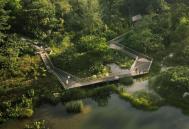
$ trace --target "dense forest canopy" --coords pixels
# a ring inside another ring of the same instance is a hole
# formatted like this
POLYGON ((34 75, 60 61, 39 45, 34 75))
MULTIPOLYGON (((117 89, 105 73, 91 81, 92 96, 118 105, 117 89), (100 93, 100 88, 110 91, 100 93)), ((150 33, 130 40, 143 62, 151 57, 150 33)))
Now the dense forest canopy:
MULTIPOLYGON (((108 40, 122 33, 127 32, 124 43, 129 47, 148 54, 154 57, 157 57, 161 60, 165 56, 172 53, 175 58, 170 59, 168 62, 179 62, 180 65, 186 65, 188 62, 188 49, 189 41, 188 37, 189 31, 189 4, 187 0, 119 0, 43 0, 1 0, 0 17, 0 58, 1 76, 8 70, 10 74, 15 75, 19 73, 19 66, 17 66, 18 60, 23 54, 23 50, 28 51, 25 43, 21 39, 22 36, 41 41, 43 45, 59 46, 64 42, 64 38, 68 36, 71 42, 81 48, 84 45, 79 41, 82 36, 90 35, 104 38, 108 40), (138 23, 132 23, 132 17, 139 14, 142 15, 142 20, 138 23)), ((89 47, 87 51, 91 51, 89 47)))

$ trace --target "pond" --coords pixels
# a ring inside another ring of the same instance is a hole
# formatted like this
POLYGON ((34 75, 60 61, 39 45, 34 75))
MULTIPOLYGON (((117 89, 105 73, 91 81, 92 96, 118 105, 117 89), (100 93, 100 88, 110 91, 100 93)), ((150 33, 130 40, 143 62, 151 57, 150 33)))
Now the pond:
POLYGON ((42 119, 46 120, 50 128, 51 129, 188 129, 189 125, 189 116, 184 115, 180 110, 174 107, 166 106, 162 107, 156 111, 145 111, 132 107, 130 103, 124 100, 120 99, 117 95, 114 94, 109 97, 107 105, 103 106, 99 106, 94 100, 90 99, 84 100, 85 104, 85 112, 78 114, 70 114, 66 113, 64 106, 60 103, 55 106, 45 104, 36 109, 34 116, 30 119, 11 121, 0 126, 1 129, 24 129, 24 124, 29 122, 32 120, 37 120, 42 119))

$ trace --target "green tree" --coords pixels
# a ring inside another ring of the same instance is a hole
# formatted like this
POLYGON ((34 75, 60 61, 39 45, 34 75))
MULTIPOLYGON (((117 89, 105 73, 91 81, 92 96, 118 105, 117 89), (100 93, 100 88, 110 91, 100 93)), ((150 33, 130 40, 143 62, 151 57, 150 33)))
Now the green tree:
POLYGON ((65 20, 66 20, 65 25, 66 23, 67 29, 72 30, 73 30, 82 34, 88 34, 97 33, 98 35, 98 32, 103 30, 104 29, 104 25, 102 21, 102 16, 100 7, 99 2, 98 0, 92 0, 94 1, 88 0, 70 0, 70 4, 72 5, 72 10, 67 16, 65 20))
POLYGON ((77 45, 78 50, 82 52, 92 53, 99 54, 103 54, 103 52, 107 51, 108 47, 108 43, 107 45, 106 40, 107 39, 98 37, 91 35, 86 35, 88 36, 84 36, 80 38, 80 40, 77 45))
POLYGON ((155 27, 154 26, 154 20, 152 20, 153 16, 145 16, 142 21, 135 26, 133 27, 135 28, 131 29, 125 37, 125 43, 127 46, 144 53, 155 56, 159 56, 159 55, 165 47, 163 43, 162 44, 163 39, 162 36, 157 33, 156 33, 153 31, 155 27))
POLYGON ((20 49, 20 44, 21 44, 19 39, 14 35, 9 35, 11 36, 7 36, 4 40, 5 41, 1 44, 0 55, 0 60, 1 58, 0 62, 1 74, 0 72, 1 76, 2 74, 6 74, 5 77, 6 75, 9 76, 13 76, 18 74, 18 60, 17 62, 18 58, 20 49))
POLYGON ((124 3, 122 8, 125 13, 127 16, 131 16, 131 17, 138 14, 148 14, 153 12, 158 13, 162 12, 164 10, 170 9, 169 8, 166 2, 164 1, 166 0, 149 0, 151 1, 147 0, 124 0, 124 3))
POLYGON ((109 29, 115 32, 120 33, 124 33, 127 28, 128 28, 129 18, 125 17, 125 15, 122 10, 122 7, 124 0, 100 0, 101 9, 103 16, 102 14, 102 19, 107 26, 107 30, 109 29))
POLYGON ((15 31, 28 36, 42 40, 48 41, 48 42, 52 40, 59 41, 63 40, 62 39, 62 35, 64 30, 63 26, 64 20, 60 17, 56 17, 56 12, 55 5, 49 0, 33 0, 31 1, 22 1, 22 8, 16 16, 15 21, 13 24, 13 28, 15 31))
POLYGON ((157 92, 170 103, 176 105, 185 109, 188 110, 188 103, 189 105, 188 97, 184 97, 184 93, 188 93, 189 91, 189 68, 187 67, 174 67, 162 73, 157 77, 156 78, 152 85, 156 92, 157 92))
POLYGON ((7 31, 10 27, 8 23, 7 22, 9 18, 9 16, 8 11, 7 11, 4 9, 7 2, 4 0, 0 0, 0 48, 3 49, 1 47, 3 43, 3 38, 4 40, 6 29, 7 31))

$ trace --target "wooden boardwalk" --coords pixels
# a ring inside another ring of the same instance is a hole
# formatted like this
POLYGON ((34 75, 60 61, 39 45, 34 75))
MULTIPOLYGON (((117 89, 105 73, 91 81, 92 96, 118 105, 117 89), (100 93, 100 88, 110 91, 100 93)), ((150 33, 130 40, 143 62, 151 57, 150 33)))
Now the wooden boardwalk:
POLYGON ((137 52, 131 49, 124 46, 119 43, 120 39, 121 36, 120 36, 116 38, 110 41, 109 40, 110 46, 110 48, 115 49, 121 51, 135 60, 131 67, 129 71, 130 71, 128 74, 128 72, 120 74, 111 74, 108 76, 100 78, 94 79, 88 79, 86 78, 82 79, 77 77, 58 68, 54 66, 51 60, 48 55, 43 48, 40 48, 36 46, 38 50, 38 54, 40 54, 41 58, 43 61, 48 71, 57 77, 57 78, 63 87, 63 88, 68 89, 79 87, 81 87, 103 83, 109 82, 116 81, 122 78, 127 77, 132 77, 142 75, 149 73, 153 59, 147 56, 137 52))
POLYGON ((129 74, 124 74, 112 75, 98 79, 99 78, 95 79, 90 79, 90 80, 86 78, 82 79, 76 77, 70 74, 65 72, 58 68, 54 66, 50 60, 50 58, 49 58, 47 53, 45 52, 39 52, 40 55, 48 71, 53 74, 53 75, 57 77, 57 78, 61 84, 65 89, 69 89, 78 87, 82 87, 96 84, 114 81, 119 80, 120 78, 132 76, 129 74), (68 83, 65 82, 68 81, 68 83), (68 77, 69 75, 69 79, 68 77))

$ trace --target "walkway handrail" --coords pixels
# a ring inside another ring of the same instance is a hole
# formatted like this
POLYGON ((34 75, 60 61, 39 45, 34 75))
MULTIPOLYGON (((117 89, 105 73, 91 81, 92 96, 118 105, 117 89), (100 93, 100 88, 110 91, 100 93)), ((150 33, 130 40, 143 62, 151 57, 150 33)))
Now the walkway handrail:
MULTIPOLYGON (((143 65, 138 65, 136 66, 136 64, 139 60, 140 58, 144 58, 148 60, 149 60, 149 65, 146 67, 148 68, 143 71, 145 73, 149 73, 153 60, 154 59, 150 57, 134 50, 130 48, 129 48, 126 46, 120 43, 120 42, 125 39, 121 38, 127 34, 128 33, 125 33, 109 41, 110 44, 114 44, 126 50, 129 55, 136 55, 131 57, 135 58, 135 62, 133 64, 130 69, 131 74, 133 70, 134 72, 134 68, 137 67, 141 66, 143 65)), ((141 75, 140 73, 139 75, 141 75)))
POLYGON ((66 84, 62 81, 62 80, 57 73, 53 70, 52 73, 57 77, 59 81, 62 85, 65 89, 66 84))
POLYGON ((148 71, 149 72, 153 62, 153 59, 152 59, 149 66, 148 71))
POLYGON ((112 41, 116 41, 120 38, 126 35, 127 33, 127 32, 120 35, 109 41, 109 43, 114 42, 112 41))
POLYGON ((138 59, 138 55, 135 59, 135 60, 130 69, 131 72, 134 68, 134 66, 135 66, 138 59))
POLYGON ((151 61, 152 60, 154 59, 150 57, 143 54, 132 49, 127 47, 128 46, 123 45, 119 43, 115 42, 114 44, 115 44, 124 48, 125 49, 127 49, 129 51, 133 54, 137 55, 138 57, 142 57, 146 58, 151 61))
POLYGON ((55 68, 54 64, 52 62, 47 53, 45 53, 45 55, 47 58, 49 62, 53 69, 55 68))
POLYGON ((54 68, 61 72, 67 75, 76 79, 77 80, 81 80, 81 78, 75 76, 69 73, 64 71, 61 69, 57 67, 54 68))
POLYGON ((131 75, 129 74, 115 74, 113 75, 113 74, 107 77, 105 77, 98 79, 99 78, 87 80, 87 78, 85 78, 85 79, 80 81, 81 85, 83 83, 91 83, 97 81, 101 81, 105 80, 103 81, 108 80, 112 78, 116 78, 114 79, 118 78, 119 79, 123 77, 127 77, 131 75))

